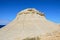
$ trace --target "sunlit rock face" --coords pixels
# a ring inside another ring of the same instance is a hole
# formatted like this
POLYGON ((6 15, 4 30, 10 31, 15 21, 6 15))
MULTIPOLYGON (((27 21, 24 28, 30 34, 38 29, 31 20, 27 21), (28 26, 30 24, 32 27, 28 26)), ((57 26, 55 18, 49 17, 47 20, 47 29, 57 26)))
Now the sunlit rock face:
POLYGON ((24 10, 23 10, 19 12, 14 20, 4 27, 0 29, 0 40, 60 40, 60 25, 57 24, 53 22, 49 21, 45 18, 45 15, 41 12, 40 12, 33 8, 29 8, 24 10))

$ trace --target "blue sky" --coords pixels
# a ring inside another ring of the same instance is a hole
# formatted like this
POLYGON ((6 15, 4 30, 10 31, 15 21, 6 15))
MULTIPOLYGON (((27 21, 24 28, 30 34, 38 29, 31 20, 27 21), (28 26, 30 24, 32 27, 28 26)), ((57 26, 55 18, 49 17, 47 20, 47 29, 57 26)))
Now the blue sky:
POLYGON ((56 23, 60 23, 60 0, 0 0, 0 25, 5 24, 7 24, 13 20, 16 16, 18 12, 24 9, 29 8, 35 8, 40 11, 43 12, 44 12, 45 15, 47 19, 56 23))

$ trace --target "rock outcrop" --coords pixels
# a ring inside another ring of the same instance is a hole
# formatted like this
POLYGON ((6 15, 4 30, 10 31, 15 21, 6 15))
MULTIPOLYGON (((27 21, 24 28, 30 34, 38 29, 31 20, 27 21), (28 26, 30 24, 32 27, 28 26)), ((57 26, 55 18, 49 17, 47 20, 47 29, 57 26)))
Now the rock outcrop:
POLYGON ((45 18, 45 15, 41 12, 40 12, 33 8, 29 8, 25 10, 23 10, 17 14, 17 16, 14 20, 4 27, 0 29, 0 40, 60 40, 60 29, 59 25, 53 22, 49 21, 45 18))

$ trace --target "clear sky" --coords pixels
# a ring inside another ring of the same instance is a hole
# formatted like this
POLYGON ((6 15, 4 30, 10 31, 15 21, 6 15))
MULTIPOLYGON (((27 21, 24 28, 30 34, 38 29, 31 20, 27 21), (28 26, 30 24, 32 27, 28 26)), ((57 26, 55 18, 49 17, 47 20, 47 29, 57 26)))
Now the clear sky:
POLYGON ((60 23, 60 0, 0 0, 0 25, 3 24, 7 24, 13 20, 16 16, 18 12, 24 9, 29 8, 35 8, 40 11, 43 12, 44 12, 45 15, 47 19, 56 23, 60 23))

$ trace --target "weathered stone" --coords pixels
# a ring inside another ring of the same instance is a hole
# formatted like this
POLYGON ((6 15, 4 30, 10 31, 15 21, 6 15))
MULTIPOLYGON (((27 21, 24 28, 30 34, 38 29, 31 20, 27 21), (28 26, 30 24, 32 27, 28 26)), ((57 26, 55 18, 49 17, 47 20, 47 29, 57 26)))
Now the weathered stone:
POLYGON ((60 40, 60 29, 59 25, 53 22, 49 21, 45 18, 45 15, 33 8, 29 8, 27 9, 22 11, 18 13, 16 18, 14 20, 4 27, 0 29, 0 40, 60 40))

